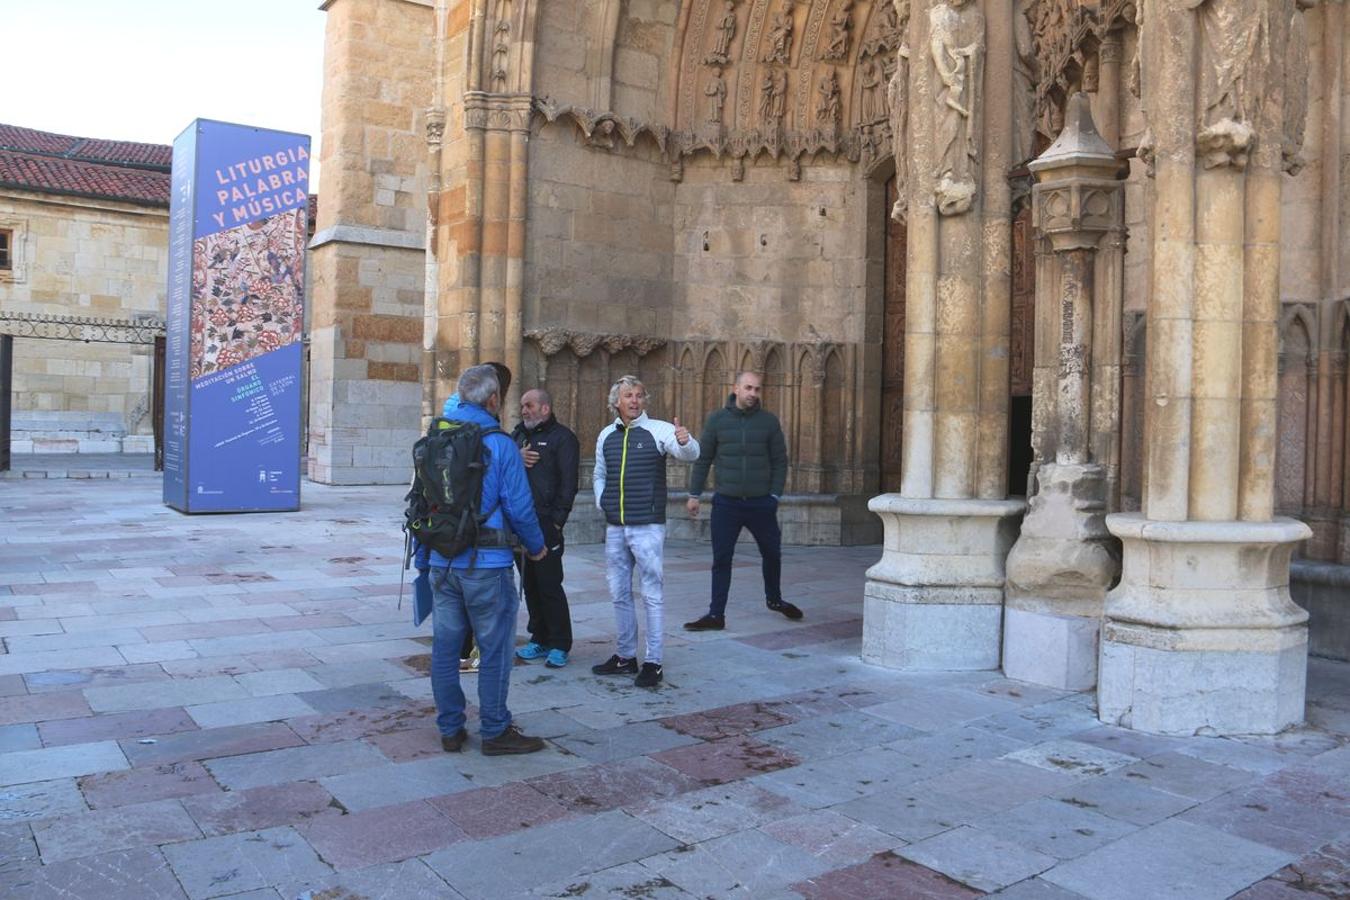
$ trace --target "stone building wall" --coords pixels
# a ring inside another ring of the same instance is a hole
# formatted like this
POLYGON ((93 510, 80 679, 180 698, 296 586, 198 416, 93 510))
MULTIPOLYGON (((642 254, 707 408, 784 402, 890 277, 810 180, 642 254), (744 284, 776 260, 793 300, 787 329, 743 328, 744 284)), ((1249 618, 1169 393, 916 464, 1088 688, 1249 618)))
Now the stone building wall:
MULTIPOLYGON (((71 198, 6 190, 0 197, 0 227, 15 231, 16 268, 0 275, 0 308, 8 312, 120 319, 164 316, 167 260, 167 211, 118 201, 71 198)), ((12 451, 17 452, 148 452, 151 448, 151 347, 20 338, 15 340, 12 451)))

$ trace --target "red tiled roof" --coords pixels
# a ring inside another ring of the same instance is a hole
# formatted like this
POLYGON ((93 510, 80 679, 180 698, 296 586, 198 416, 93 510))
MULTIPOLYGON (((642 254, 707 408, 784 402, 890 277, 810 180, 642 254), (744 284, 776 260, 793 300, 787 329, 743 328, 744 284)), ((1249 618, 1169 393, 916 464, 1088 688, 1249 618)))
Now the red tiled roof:
POLYGON ((111 164, 169 170, 172 162, 172 146, 87 138, 57 134, 16 126, 0 124, 0 149, 111 164))

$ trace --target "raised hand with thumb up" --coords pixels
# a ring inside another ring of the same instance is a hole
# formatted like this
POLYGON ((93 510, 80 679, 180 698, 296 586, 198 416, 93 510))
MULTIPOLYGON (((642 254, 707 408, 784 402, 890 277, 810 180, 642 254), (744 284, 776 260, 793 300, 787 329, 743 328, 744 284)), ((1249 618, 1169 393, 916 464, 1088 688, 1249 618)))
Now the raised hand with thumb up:
POLYGON ((677 442, 680 446, 686 445, 690 439, 690 435, 687 429, 680 424, 678 417, 674 417, 672 421, 675 428, 675 435, 677 442))

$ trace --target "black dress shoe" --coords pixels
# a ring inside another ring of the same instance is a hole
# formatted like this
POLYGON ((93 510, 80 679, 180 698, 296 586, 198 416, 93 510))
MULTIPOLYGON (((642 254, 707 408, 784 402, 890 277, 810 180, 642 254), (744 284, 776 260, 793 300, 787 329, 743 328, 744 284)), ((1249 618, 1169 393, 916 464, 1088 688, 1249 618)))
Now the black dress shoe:
POLYGON ((543 750, 546 746, 544 741, 540 738, 524 734, 513 724, 508 726, 502 734, 482 742, 481 751, 484 755, 505 755, 526 754, 543 750))
POLYGON ((453 735, 441 735, 441 746, 445 752, 461 752, 467 739, 467 733, 465 729, 461 728, 453 735))
POLYGON ((719 631, 725 629, 725 622, 724 617, 717 617, 710 614, 706 614, 697 620, 685 623, 683 627, 685 630, 696 631, 719 631))
POLYGON ((793 620, 797 620, 803 618, 803 613, 798 607, 791 603, 784 601, 771 601, 766 603, 769 610, 781 613, 788 618, 793 620))

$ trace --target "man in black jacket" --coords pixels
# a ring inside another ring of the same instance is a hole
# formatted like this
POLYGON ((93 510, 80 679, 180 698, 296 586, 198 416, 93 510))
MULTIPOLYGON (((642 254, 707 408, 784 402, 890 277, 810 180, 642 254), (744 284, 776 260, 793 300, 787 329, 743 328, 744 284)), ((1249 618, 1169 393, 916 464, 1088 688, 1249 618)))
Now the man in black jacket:
POLYGON ((539 561, 523 561, 522 579, 529 618, 530 642, 515 651, 518 658, 529 661, 545 658, 547 667, 560 668, 566 665, 572 642, 570 613, 563 583, 564 575, 562 561, 564 547, 563 528, 570 513, 578 487, 579 443, 575 434, 557 421, 552 411, 550 394, 542 388, 525 392, 521 399, 521 421, 511 434, 521 450, 533 496, 535 508, 549 552, 539 561))
POLYGON ((754 372, 740 372, 726 406, 709 415, 700 438, 700 456, 691 470, 687 508, 691 516, 697 518, 710 465, 717 469, 711 524, 713 550, 712 595, 709 613, 683 627, 692 631, 723 630, 735 546, 742 528, 749 528, 762 556, 762 570, 767 607, 792 619, 802 619, 802 610, 781 598, 781 533, 776 517, 778 502, 785 485, 787 465, 786 443, 778 418, 761 407, 762 378, 754 372))

